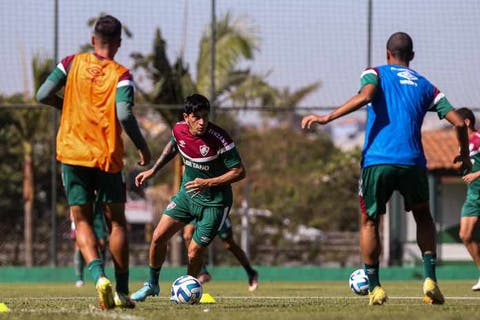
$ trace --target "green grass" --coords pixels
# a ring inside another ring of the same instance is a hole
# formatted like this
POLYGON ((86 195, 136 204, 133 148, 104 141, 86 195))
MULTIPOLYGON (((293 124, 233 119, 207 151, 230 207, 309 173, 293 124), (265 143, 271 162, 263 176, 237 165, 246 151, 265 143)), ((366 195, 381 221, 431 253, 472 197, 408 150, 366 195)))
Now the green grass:
MULTIPOLYGON (((421 281, 386 282, 382 283, 390 298, 385 306, 368 307, 368 298, 354 295, 344 282, 261 282, 257 292, 248 293, 246 283, 213 281, 204 286, 204 291, 210 293, 218 301, 214 304, 190 305, 176 305, 168 301, 169 283, 161 283, 162 292, 160 297, 150 298, 145 302, 138 303, 135 310, 122 310, 102 311, 98 308, 93 285, 89 284, 79 289, 70 284, 0 284, 0 301, 6 304, 12 311, 7 313, 0 313, 0 319, 45 319, 49 320, 64 319, 121 319, 130 320, 153 319, 157 320, 176 319, 180 320, 187 319, 201 320, 206 319, 250 320, 317 319, 381 319, 385 320, 398 319, 455 319, 480 318, 480 293, 475 293, 470 290, 473 281, 441 281, 441 287, 446 297, 446 304, 439 306, 424 305, 421 299, 421 281)), ((142 283, 131 283, 131 289, 137 289, 142 283)))

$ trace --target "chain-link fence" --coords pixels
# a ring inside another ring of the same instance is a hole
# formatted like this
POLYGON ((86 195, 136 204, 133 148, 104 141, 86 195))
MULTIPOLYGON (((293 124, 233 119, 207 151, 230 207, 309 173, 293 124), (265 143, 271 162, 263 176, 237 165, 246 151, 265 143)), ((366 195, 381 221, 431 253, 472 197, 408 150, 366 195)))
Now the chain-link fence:
MULTIPOLYGON (((153 55, 157 35, 163 39, 170 65, 182 60, 200 92, 210 97, 210 69, 202 68, 202 41, 210 36, 213 12, 217 22, 223 22, 250 41, 252 55, 240 55, 234 70, 248 72, 274 89, 276 99, 262 100, 253 94, 259 85, 221 91, 221 78, 216 78, 216 121, 225 125, 236 139, 242 154, 248 163, 251 206, 258 215, 251 220, 251 255, 254 262, 270 264, 289 263, 323 263, 349 260, 321 254, 329 246, 321 245, 328 238, 324 232, 335 231, 353 232, 355 226, 336 222, 330 226, 317 217, 330 209, 325 188, 317 192, 303 187, 302 179, 294 180, 295 176, 307 176, 312 167, 298 168, 294 158, 282 157, 278 152, 299 153, 295 145, 310 148, 309 139, 326 139, 324 135, 306 136, 297 129, 300 116, 310 111, 322 112, 343 102, 359 89, 358 76, 367 65, 385 64, 385 41, 394 31, 406 31, 413 37, 416 54, 411 66, 424 74, 443 91, 454 105, 478 108, 480 91, 476 87, 480 61, 471 58, 480 54, 480 44, 476 39, 480 23, 477 19, 480 3, 476 1, 382 1, 366 0, 318 1, 314 0, 288 1, 155 1, 34 1, 19 0, 0 2, 0 38, 4 44, 0 49, 3 75, 0 79, 0 119, 29 120, 37 129, 27 139, 11 122, 3 121, 0 133, 1 175, 4 183, 1 189, 0 264, 25 265, 24 249, 25 212, 24 189, 25 164, 32 160, 35 182, 33 215, 34 265, 51 264, 51 168, 53 132, 51 110, 47 108, 20 108, 19 103, 32 103, 35 89, 33 60, 50 58, 58 60, 79 50, 89 43, 91 34, 90 20, 105 12, 117 16, 133 36, 124 33, 121 48, 115 59, 132 69, 138 92, 147 93, 138 97, 139 104, 153 103, 157 106, 138 107, 136 111, 157 155, 168 136, 168 124, 163 123, 159 103, 146 98, 154 89, 154 70, 135 68, 135 57, 153 55), (310 226, 311 237, 298 238, 299 226, 310 226), (267 182, 264 174, 271 165, 279 177, 267 182), (261 192, 270 185, 278 186, 276 197, 261 192), (25 158, 25 142, 31 143, 33 159, 25 158), (293 251, 285 249, 295 243, 299 253, 289 256, 293 251), (283 166, 273 166, 283 158, 283 166), (298 190, 281 189, 286 185, 298 190), (260 140, 265 146, 257 146, 260 140)), ((325 128, 337 145, 349 150, 360 144, 364 121, 364 112, 359 112, 325 128)), ((60 182, 56 187, 59 202, 55 204, 57 227, 57 264, 69 264, 71 254, 70 225, 60 182)), ((151 224, 132 225, 135 257, 133 263, 141 263, 145 258, 151 224)), ((241 201, 247 198, 245 183, 236 187, 237 202, 233 215, 237 240, 243 231, 240 219, 241 201)), ((344 153, 339 152, 338 158, 331 158, 346 169, 355 168, 356 151, 344 153)), ((325 161, 310 182, 321 181, 332 172, 325 161)), ((324 187, 336 187, 354 198, 356 183, 324 187)), ((218 248, 216 252, 216 262, 230 261, 230 257, 218 248)), ((165 181, 158 179, 155 184, 164 185, 159 194, 168 193, 169 175, 165 181)), ((345 200, 345 206, 356 218, 357 210, 354 202, 345 200)), ((155 211, 158 215, 164 203, 159 199, 155 211)), ((354 251, 353 246, 346 241, 345 250, 354 251)), ((321 140, 327 151, 331 147, 327 141, 321 140)), ((126 168, 132 171, 134 163, 130 160, 126 168)))

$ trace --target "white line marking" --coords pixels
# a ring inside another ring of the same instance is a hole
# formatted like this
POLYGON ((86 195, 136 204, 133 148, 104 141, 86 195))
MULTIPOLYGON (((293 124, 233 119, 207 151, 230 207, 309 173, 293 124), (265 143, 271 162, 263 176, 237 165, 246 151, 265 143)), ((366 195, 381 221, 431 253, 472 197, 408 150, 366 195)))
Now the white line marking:
MULTIPOLYGON (((367 299, 367 296, 357 296, 353 295, 351 296, 289 296, 291 297, 283 296, 216 296, 215 299, 228 300, 228 299, 235 300, 259 300, 263 299, 280 300, 299 300, 303 299, 318 300, 351 299, 367 299)), ((35 300, 40 301, 61 300, 65 301, 76 300, 93 300, 97 297, 87 296, 83 296, 81 297, 18 297, 10 298, 6 297, 3 299, 14 300, 35 300)), ((456 300, 480 300, 480 296, 478 297, 460 296, 445 296, 445 299, 456 300)), ((389 296, 388 299, 393 300, 401 300, 420 299, 423 297, 419 295, 420 296, 389 296)), ((169 300, 169 297, 155 297, 150 299, 169 300)))

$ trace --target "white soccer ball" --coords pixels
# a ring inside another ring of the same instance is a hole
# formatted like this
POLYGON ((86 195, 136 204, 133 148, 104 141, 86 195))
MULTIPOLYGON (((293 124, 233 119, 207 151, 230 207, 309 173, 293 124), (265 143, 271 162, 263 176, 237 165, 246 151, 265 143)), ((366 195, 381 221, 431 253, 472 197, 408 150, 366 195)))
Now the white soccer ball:
POLYGON ((368 278, 363 269, 357 269, 350 275, 349 280, 349 285, 352 291, 357 294, 360 295, 366 295, 368 294, 369 284, 368 278))
POLYGON ((202 296, 203 289, 201 284, 194 276, 185 275, 176 279, 172 284, 170 301, 177 303, 184 304, 195 304, 199 303, 202 296))

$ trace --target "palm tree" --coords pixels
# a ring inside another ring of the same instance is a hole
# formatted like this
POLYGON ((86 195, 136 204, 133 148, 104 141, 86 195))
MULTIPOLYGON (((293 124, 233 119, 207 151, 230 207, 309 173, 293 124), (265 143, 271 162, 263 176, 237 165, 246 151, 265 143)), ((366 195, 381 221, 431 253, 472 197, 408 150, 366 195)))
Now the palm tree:
MULTIPOLYGON (((23 189, 24 215, 24 234, 25 256, 25 266, 31 266, 34 264, 33 253, 33 209, 35 197, 35 192, 34 169, 33 163, 34 157, 34 146, 38 143, 48 140, 48 115, 42 110, 29 108, 16 110, 3 120, 14 129, 21 142, 23 153, 23 181, 22 185, 23 189)), ((34 92, 36 92, 41 84, 46 78, 54 65, 53 59, 47 58, 41 58, 38 54, 32 59, 32 64, 34 80, 34 92)), ((17 101, 17 103, 28 103, 33 101, 24 101, 29 97, 23 97, 22 101, 17 101)))

